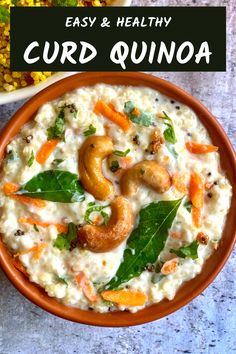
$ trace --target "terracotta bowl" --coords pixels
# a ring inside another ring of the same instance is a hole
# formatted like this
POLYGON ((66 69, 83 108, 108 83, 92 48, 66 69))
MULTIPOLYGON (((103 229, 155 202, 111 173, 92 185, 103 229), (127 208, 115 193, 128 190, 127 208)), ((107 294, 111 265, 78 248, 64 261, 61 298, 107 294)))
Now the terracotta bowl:
POLYGON ((219 146, 222 167, 231 183, 233 187, 233 196, 231 206, 227 218, 220 247, 206 262, 201 273, 195 278, 182 286, 172 301, 164 300, 159 303, 146 308, 134 314, 127 312, 117 312, 102 314, 90 311, 83 311, 79 309, 64 306, 54 299, 49 297, 43 290, 36 285, 32 283, 12 265, 10 256, 0 237, 0 264, 4 272, 15 287, 27 298, 37 305, 51 313, 68 320, 81 323, 100 326, 124 326, 137 325, 158 319, 175 311, 185 305, 202 292, 213 280, 222 268, 230 254, 233 248, 235 240, 236 222, 236 160, 235 153, 226 135, 220 125, 209 111, 195 98, 173 84, 161 79, 148 75, 140 73, 84 73, 72 76, 62 80, 48 87, 29 100, 25 105, 18 110, 6 126, 0 135, 0 160, 3 159, 6 146, 9 142, 19 131, 24 124, 34 117, 40 107, 45 103, 59 97, 67 92, 83 86, 89 86, 99 83, 103 83, 120 85, 143 86, 149 87, 157 90, 171 98, 179 101, 187 105, 193 109, 208 131, 215 145, 219 146))

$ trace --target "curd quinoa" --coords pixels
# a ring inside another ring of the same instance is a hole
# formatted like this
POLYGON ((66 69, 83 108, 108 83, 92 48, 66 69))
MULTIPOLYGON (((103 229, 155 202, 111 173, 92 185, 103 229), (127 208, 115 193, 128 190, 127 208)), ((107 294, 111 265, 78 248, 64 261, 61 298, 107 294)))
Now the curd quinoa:
POLYGON ((42 106, 33 120, 25 126, 7 147, 7 153, 2 166, 0 199, 1 205, 0 231, 4 242, 12 254, 12 263, 31 280, 45 289, 49 296, 57 298, 66 305, 103 312, 118 310, 136 311, 166 298, 172 300, 180 286, 200 273, 205 260, 218 248, 231 198, 231 187, 220 166, 218 148, 212 144, 207 131, 191 109, 149 88, 99 84, 92 87, 80 88, 42 106))

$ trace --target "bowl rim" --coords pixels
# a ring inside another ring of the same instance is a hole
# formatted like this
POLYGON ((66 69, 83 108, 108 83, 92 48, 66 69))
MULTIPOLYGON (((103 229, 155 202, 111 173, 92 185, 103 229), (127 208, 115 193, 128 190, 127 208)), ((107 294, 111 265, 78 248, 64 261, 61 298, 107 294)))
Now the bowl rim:
POLYGON ((65 93, 80 87, 91 86, 97 83, 105 83, 113 85, 140 86, 153 88, 170 98, 183 103, 193 109, 207 130, 213 141, 217 141, 220 148, 221 165, 227 167, 227 174, 233 189, 231 204, 223 232, 222 243, 225 249, 221 247, 205 262, 201 273, 191 280, 185 283, 177 292, 173 300, 163 300, 135 313, 124 312, 120 311, 107 313, 100 313, 83 310, 63 305, 53 298, 49 297, 44 291, 35 284, 31 282, 12 265, 10 256, 0 237, 0 266, 12 284, 17 288, 19 292, 35 304, 47 311, 62 318, 76 322, 90 325, 108 327, 123 327, 142 324, 159 319, 170 314, 184 306, 201 293, 215 278, 223 267, 233 249, 236 237, 236 156, 233 148, 226 134, 220 124, 201 102, 194 97, 177 86, 163 79, 143 73, 116 72, 81 73, 68 77, 49 86, 34 96, 15 113, 0 134, 0 162, 4 157, 5 147, 27 121, 33 118, 39 108, 42 104, 60 97, 65 93), (191 288, 187 285, 191 284, 191 288))

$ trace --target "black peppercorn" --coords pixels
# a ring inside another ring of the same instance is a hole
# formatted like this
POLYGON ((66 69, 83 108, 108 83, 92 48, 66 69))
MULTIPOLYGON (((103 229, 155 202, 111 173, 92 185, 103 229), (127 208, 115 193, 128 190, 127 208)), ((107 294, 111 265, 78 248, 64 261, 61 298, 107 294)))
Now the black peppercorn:
POLYGON ((180 110, 180 106, 178 106, 174 107, 178 110, 180 110))
POLYGON ((22 139, 25 141, 27 142, 25 143, 30 143, 33 138, 33 135, 29 135, 24 138, 22 139))
POLYGON ((172 105, 173 104, 176 102, 173 100, 170 101, 172 105))
POLYGON ((24 231, 20 230, 19 228, 15 233, 14 235, 17 236, 23 236, 24 235, 24 231))
POLYGON ((208 198, 212 198, 213 194, 210 192, 208 193, 207 194, 208 198))

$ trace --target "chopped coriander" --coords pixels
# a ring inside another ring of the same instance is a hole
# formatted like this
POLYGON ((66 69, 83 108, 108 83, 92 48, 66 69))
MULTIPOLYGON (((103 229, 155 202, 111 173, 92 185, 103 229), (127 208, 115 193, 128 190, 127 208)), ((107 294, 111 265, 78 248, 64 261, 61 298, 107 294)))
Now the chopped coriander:
POLYGON ((90 215, 94 212, 99 212, 103 218, 105 226, 108 222, 109 218, 108 214, 103 211, 103 209, 107 208, 109 205, 102 206, 98 205, 97 205, 93 202, 92 202, 88 204, 88 209, 86 210, 84 218, 85 222, 89 224, 93 224, 93 221, 90 219, 90 215))
POLYGON ((116 150, 112 153, 117 156, 124 157, 128 155, 128 153, 132 150, 128 149, 124 151, 116 150))
POLYGON ((63 233, 58 234, 57 238, 54 242, 53 246, 59 249, 60 250, 70 250, 71 246, 71 245, 73 242, 73 241, 77 240, 77 235, 76 228, 75 224, 71 222, 71 223, 68 224, 68 230, 67 234, 63 233))
POLYGON ((84 132, 84 136, 88 136, 92 135, 96 133, 96 127, 94 127, 91 123, 89 126, 89 129, 84 132))
POLYGON ((170 143, 175 144, 177 141, 175 133, 173 124, 171 119, 163 110, 164 118, 163 116, 164 123, 167 127, 167 128, 164 132, 164 136, 166 141, 170 143))
POLYGON ((39 230, 36 224, 34 224, 33 227, 36 232, 39 232, 39 230))
POLYGON ((117 160, 113 160, 111 164, 110 170, 114 173, 120 169, 119 162, 117 160))
POLYGON ((65 115, 64 108, 61 108, 55 122, 54 126, 49 127, 47 130, 47 139, 49 140, 57 138, 63 141, 65 141, 65 115))
POLYGON ((33 164, 35 157, 34 158, 34 153, 32 150, 29 158, 27 162, 28 167, 31 167, 33 164))
POLYGON ((188 258, 197 259, 198 257, 198 247, 199 245, 197 241, 193 241, 192 243, 186 246, 183 246, 178 249, 171 249, 170 252, 176 254, 178 257, 183 258, 190 257, 188 258))
POLYGON ((65 159, 55 159, 52 161, 52 165, 56 166, 56 167, 60 165, 64 160, 65 159))
POLYGON ((147 127, 151 125, 152 124, 154 120, 154 116, 152 113, 143 111, 136 107, 134 103, 131 101, 129 101, 125 103, 124 107, 124 111, 128 116, 129 119, 133 122, 137 124, 142 125, 147 127))

